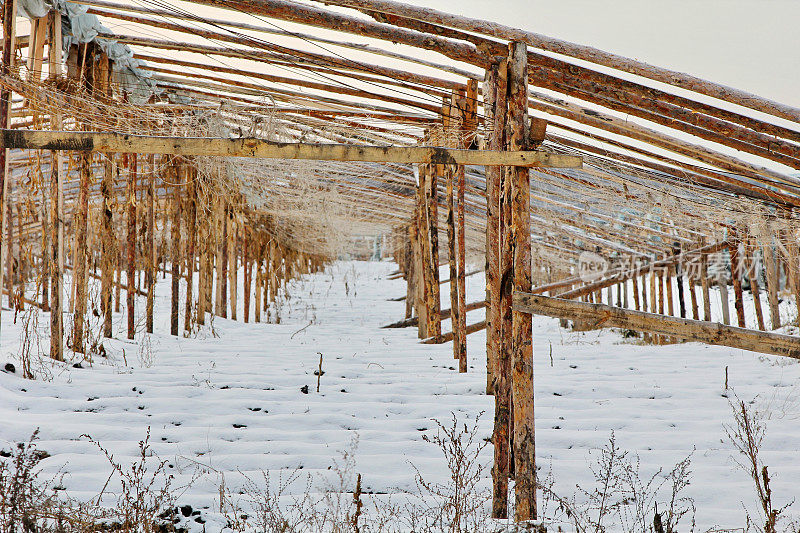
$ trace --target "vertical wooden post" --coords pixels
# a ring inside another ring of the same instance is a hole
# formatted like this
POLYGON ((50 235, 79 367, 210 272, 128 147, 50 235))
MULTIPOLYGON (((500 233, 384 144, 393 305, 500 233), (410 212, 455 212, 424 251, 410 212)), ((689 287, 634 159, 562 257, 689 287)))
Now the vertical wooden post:
POLYGON ((733 237, 729 245, 731 265, 732 282, 735 298, 735 308, 739 327, 746 328, 744 309, 743 293, 741 281, 741 268, 743 264, 740 260, 739 255, 739 247, 740 239, 737 237, 733 237))
MULTIPOLYGON (((513 368, 512 373, 513 426, 513 443, 515 467, 515 518, 517 522, 537 519, 535 448, 532 334, 532 316, 527 313, 512 311, 513 368)), ((514 291, 529 292, 531 287, 530 175, 527 167, 513 167, 508 170, 512 188, 512 214, 514 291)), ((528 118, 527 46, 522 42, 512 42, 509 46, 508 90, 510 150, 527 150, 529 141, 528 118)))
POLYGON ((127 339, 135 339, 135 308, 136 288, 135 284, 136 264, 136 236, 137 214, 136 187, 138 172, 138 159, 137 154, 128 154, 127 197, 127 243, 126 247, 127 253, 127 274, 126 278, 127 284, 127 339))
POLYGON ((783 234, 786 242, 786 250, 787 254, 785 258, 787 277, 787 284, 793 294, 795 306, 797 314, 795 324, 800 327, 800 264, 797 263, 800 261, 800 253, 797 242, 792 234, 787 231, 783 234))
POLYGON ((76 260, 73 270, 75 281, 75 300, 72 337, 72 348, 74 352, 85 353, 84 338, 84 321, 86 309, 87 292, 87 265, 88 261, 87 240, 88 208, 88 201, 91 167, 91 154, 86 152, 80 152, 79 157, 80 173, 78 210, 74 220, 75 228, 75 254, 76 260))
POLYGON ((101 277, 101 310, 103 317, 103 333, 105 337, 111 338, 113 334, 112 320, 113 316, 112 298, 115 258, 117 253, 113 222, 113 201, 115 154, 108 153, 104 155, 104 172, 101 184, 102 206, 102 223, 101 242, 102 254, 101 277))
MULTIPOLYGON (((686 306, 684 293, 683 274, 683 270, 682 263, 679 262, 674 268, 678 297, 679 313, 681 318, 686 318, 686 306)), ((677 255, 681 253, 680 247, 676 246, 673 249, 673 255, 677 255)))
POLYGON ((262 235, 259 233, 256 238, 255 255, 254 254, 255 262, 255 279, 254 302, 254 322, 261 322, 261 312, 262 290, 264 280, 262 272, 262 266, 264 254, 264 249, 262 235))
POLYGON ((438 189, 436 168, 432 165, 421 165, 421 172, 424 167, 424 197, 426 210, 424 219, 430 251, 430 273, 428 297, 428 336, 441 337, 441 304, 439 276, 438 211, 438 189))
MULTIPOLYGON (((497 278, 498 274, 499 236, 498 220, 499 198, 499 166, 485 167, 486 183, 486 206, 485 265, 486 337, 487 375, 486 394, 494 394, 494 376, 497 357, 498 317, 496 311, 500 310, 498 305, 499 287, 497 278)), ((498 89, 498 63, 494 61, 486 72, 483 87, 485 127, 490 149, 495 149, 494 124, 498 119, 496 93, 498 89)), ((505 115, 505 109, 500 112, 505 115)))
MULTIPOLYGON (((510 190, 504 167, 492 167, 491 179, 495 182, 493 193, 497 199, 491 203, 497 206, 496 217, 497 236, 494 241, 498 253, 491 255, 495 265, 490 264, 493 283, 492 288, 494 297, 489 310, 491 333, 487 333, 487 344, 495 359, 494 378, 495 413, 493 436, 494 453, 493 474, 493 495, 492 518, 508 518, 508 482, 510 462, 510 410, 511 364, 510 343, 508 339, 511 323, 511 285, 510 280, 513 275, 510 242, 510 190)), ((506 148, 505 134, 507 115, 507 90, 508 60, 504 57, 497 65, 493 131, 491 141, 492 149, 501 150, 506 148)))
POLYGON ((243 314, 244 322, 248 324, 250 316, 250 302, 251 296, 250 292, 251 288, 251 262, 249 250, 249 231, 247 226, 245 225, 242 232, 242 253, 244 273, 243 300, 244 309, 243 314))
POLYGON ((765 325, 760 296, 760 289, 758 279, 758 273, 756 257, 756 246, 751 236, 746 241, 744 259, 748 263, 747 271, 751 289, 758 328, 765 331, 765 325))
MULTIPOLYGON (((56 360, 63 361, 63 278, 64 266, 63 191, 64 159, 63 152, 57 151, 50 152, 51 162, 50 191, 50 228, 51 232, 50 269, 51 280, 50 323, 51 336, 50 343, 50 357, 56 360)), ((52 12, 49 58, 49 77, 54 78, 61 74, 61 15, 57 12, 52 12)), ((61 129, 61 116, 57 113, 52 113, 50 121, 51 129, 56 130, 61 129)), ((0 266, 0 288, 2 285, 2 270, 0 266)), ((16 4, 16 0, 10 0, 5 4, 16 4)), ((0 240, 2 237, 2 230, 0 230, 0 240)))
POLYGON ((776 267, 776 261, 771 242, 767 242, 762 247, 762 253, 765 264, 768 300, 770 311, 771 329, 775 329, 779 328, 781 324, 780 317, 778 296, 779 290, 779 279, 776 267))
POLYGON ((639 311, 640 309, 639 293, 638 280, 638 276, 635 275, 631 277, 633 297, 634 302, 635 310, 639 311))
POLYGON ((416 290, 415 299, 415 304, 418 320, 418 336, 425 339, 428 335, 428 307, 426 303, 426 292, 427 288, 425 254, 426 256, 426 250, 424 245, 425 238, 425 234, 420 230, 421 226, 420 221, 421 213, 424 209, 421 182, 421 177, 418 172, 418 181, 416 190, 414 215, 410 230, 410 238, 414 248, 414 254, 416 281, 414 285, 416 290))
POLYGON ((238 268, 239 226, 238 219, 233 208, 229 209, 229 218, 228 222, 229 226, 228 264, 229 272, 230 310, 230 318, 237 321, 238 299, 238 268))
MULTIPOLYGON (((458 330, 454 330, 454 340, 458 335, 458 346, 459 372, 463 373, 467 372, 466 304, 466 257, 465 212, 465 168, 462 164, 458 167, 457 198, 457 222, 456 226, 458 239, 458 282, 457 289, 458 303, 457 316, 459 325, 458 330)), ((466 94, 462 96, 460 105, 461 127, 464 138, 461 143, 461 147, 472 147, 475 139, 475 127, 477 123, 477 81, 471 78, 467 83, 467 89, 466 94)))
MULTIPOLYGON (((196 171, 195 167, 187 164, 186 169, 186 227, 187 231, 186 260, 187 269, 186 274, 186 285, 187 283, 184 318, 184 331, 191 332, 192 318, 192 304, 194 288, 194 283, 195 259, 197 239, 197 219, 196 215, 197 205, 197 194, 196 171)), ((198 304, 197 312, 198 318, 202 311, 198 304)), ((202 288, 197 289, 201 292, 202 288)))
POLYGON ((146 309, 146 331, 153 334, 154 320, 153 314, 154 310, 155 270, 155 178, 156 171, 155 155, 149 155, 149 175, 147 185, 147 218, 145 244, 145 282, 147 290, 146 309))
MULTIPOLYGON (((5 262, 5 258, 10 256, 9 249, 10 241, 5 238, 5 226, 7 222, 8 184, 10 180, 9 149, 1 149, 0 154, 0 173, 2 171, 0 187, 0 300, 2 300, 2 292, 4 271, 2 266, 5 262)), ((2 62, 0 66, 0 72, 4 75, 11 75, 15 55, 16 21, 16 14, 17 0, 6 0, 3 4, 3 39, 2 62)), ((0 127, 8 128, 10 124, 12 92, 4 86, 0 90, 0 127)), ((9 304, 13 298, 10 291, 8 296, 9 304)))
POLYGON ((172 203, 172 216, 171 239, 172 252, 171 257, 171 287, 172 291, 171 298, 171 334, 175 336, 179 335, 179 298, 180 266, 181 262, 180 253, 180 223, 181 219, 180 214, 181 210, 180 201, 181 195, 180 193, 183 180, 184 169, 182 163, 176 163, 174 169, 173 177, 175 185, 173 186, 172 203))
POLYGON ((708 271, 708 254, 704 252, 701 255, 700 263, 701 289, 703 294, 704 316, 704 321, 711 321, 711 308, 708 271))
POLYGON ((228 294, 227 295, 228 273, 228 265, 229 241, 228 232, 229 206, 223 204, 222 217, 221 245, 220 278, 218 281, 220 285, 220 306, 217 313, 223 318, 227 318, 228 294))
POLYGON ((214 311, 217 316, 225 316, 222 294, 223 279, 224 279, 222 266, 223 262, 223 244, 221 241, 221 236, 223 232, 223 227, 224 211, 223 202, 216 202, 213 207, 214 223, 214 241, 216 253, 215 256, 215 288, 214 311))

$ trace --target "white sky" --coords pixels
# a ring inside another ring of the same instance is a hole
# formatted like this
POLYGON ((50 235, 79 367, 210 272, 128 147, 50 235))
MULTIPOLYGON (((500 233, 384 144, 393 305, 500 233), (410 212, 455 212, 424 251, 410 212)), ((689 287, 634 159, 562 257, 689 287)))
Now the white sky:
POLYGON ((477 18, 486 19, 631 57, 659 66, 687 72, 706 79, 732 86, 791 105, 800 106, 800 1, 796 0, 462 0, 414 0, 410 3, 477 18))

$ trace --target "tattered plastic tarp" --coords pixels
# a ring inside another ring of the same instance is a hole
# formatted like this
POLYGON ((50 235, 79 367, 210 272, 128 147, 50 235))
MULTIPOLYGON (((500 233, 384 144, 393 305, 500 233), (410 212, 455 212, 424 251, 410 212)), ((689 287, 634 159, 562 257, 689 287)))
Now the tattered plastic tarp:
POLYGON ((151 78, 150 73, 140 68, 144 63, 134 57, 133 53, 128 46, 109 39, 103 39, 101 35, 112 35, 112 31, 101 24, 97 16, 87 13, 89 7, 62 0, 17 0, 17 13, 30 19, 42 17, 54 9, 59 11, 63 16, 62 20, 63 50, 68 50, 72 44, 81 44, 94 41, 113 62, 114 74, 119 84, 125 88, 129 101, 136 104, 147 102, 152 95, 161 95, 162 91, 151 78))

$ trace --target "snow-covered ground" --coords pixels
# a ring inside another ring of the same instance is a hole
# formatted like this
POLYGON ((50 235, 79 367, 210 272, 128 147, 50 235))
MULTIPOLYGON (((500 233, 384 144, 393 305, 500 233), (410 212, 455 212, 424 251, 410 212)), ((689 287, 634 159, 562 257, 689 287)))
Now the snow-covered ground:
MULTIPOLYGON (((305 473, 327 475, 356 436, 355 470, 363 475, 364 492, 389 493, 414 489, 414 464, 430 479, 444 481, 449 475, 438 448, 422 439, 436 429, 432 419, 448 422, 452 412, 466 422, 480 415, 480 437, 491 434, 493 399, 485 394, 485 337, 483 332, 469 336, 469 373, 458 374, 450 345, 419 345, 415 328, 381 330, 380 326, 402 318, 405 303, 387 300, 405 294, 404 281, 385 279, 396 267, 393 263, 337 262, 322 272, 291 284, 280 324, 249 324, 214 318, 214 336, 208 327, 189 338, 169 336, 169 280, 158 279, 155 334, 125 341, 125 316, 115 316, 116 338, 107 343, 108 358, 76 369, 70 364, 49 368, 52 379, 31 381, 0 371, 0 449, 7 449, 41 427, 41 448, 52 454, 40 464, 46 474, 64 473, 63 484, 72 496, 88 498, 99 493, 109 474, 108 464, 97 448, 80 435, 89 434, 122 461, 135 459, 138 443, 151 427, 153 450, 170 464, 178 486, 196 477, 179 501, 202 509, 208 532, 223 528, 218 514, 221 477, 230 489, 242 484, 241 472, 257 479, 263 469, 273 475, 299 468, 305 473), (316 391, 320 353, 324 372, 316 391)), ((735 454, 722 426, 733 421, 729 401, 735 394, 771 411, 762 455, 773 476, 772 489, 777 505, 800 495, 800 366, 793 360, 692 343, 662 346, 639 346, 611 331, 571 332, 559 328, 557 319, 534 318, 537 439, 537 459, 543 474, 552 471, 559 494, 572 495, 576 485, 591 486, 589 464, 614 431, 617 445, 639 455, 643 474, 670 467, 691 453, 691 483, 685 493, 696 501, 698 531, 714 526, 743 527, 743 503, 755 513, 752 483, 734 462, 735 454)), ((0 363, 17 361, 22 320, 6 310, 3 314, 0 363)), ((482 298, 483 277, 468 277, 468 302, 482 298)), ((482 310, 468 314, 469 323, 482 319, 482 310)), ((490 446, 481 455, 486 465, 492 461, 490 446)), ((49 320, 44 312, 38 319, 44 332, 49 320)), ((490 487, 487 469, 483 487, 490 487)), ((303 482, 290 490, 304 491, 303 482)))

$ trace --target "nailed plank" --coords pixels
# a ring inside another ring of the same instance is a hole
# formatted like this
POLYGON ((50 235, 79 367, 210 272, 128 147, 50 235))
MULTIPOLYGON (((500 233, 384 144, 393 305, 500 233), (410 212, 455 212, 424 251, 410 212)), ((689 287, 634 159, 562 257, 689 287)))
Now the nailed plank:
POLYGON ((513 296, 513 307, 518 311, 534 314, 591 322, 596 327, 615 327, 641 331, 693 341, 800 359, 800 338, 792 336, 753 330, 706 321, 693 320, 619 308, 601 304, 595 304, 518 292, 513 296))
POLYGON ((450 149, 438 147, 371 146, 332 144, 280 143, 252 138, 231 139, 221 138, 197 138, 140 136, 113 133, 13 130, 3 129, 0 148, 94 151, 114 153, 168 154, 187 156, 212 156, 372 162, 387 162, 405 164, 422 163, 466 165, 492 165, 537 167, 578 168, 582 166, 582 158, 573 156, 537 151, 499 151, 450 149))

